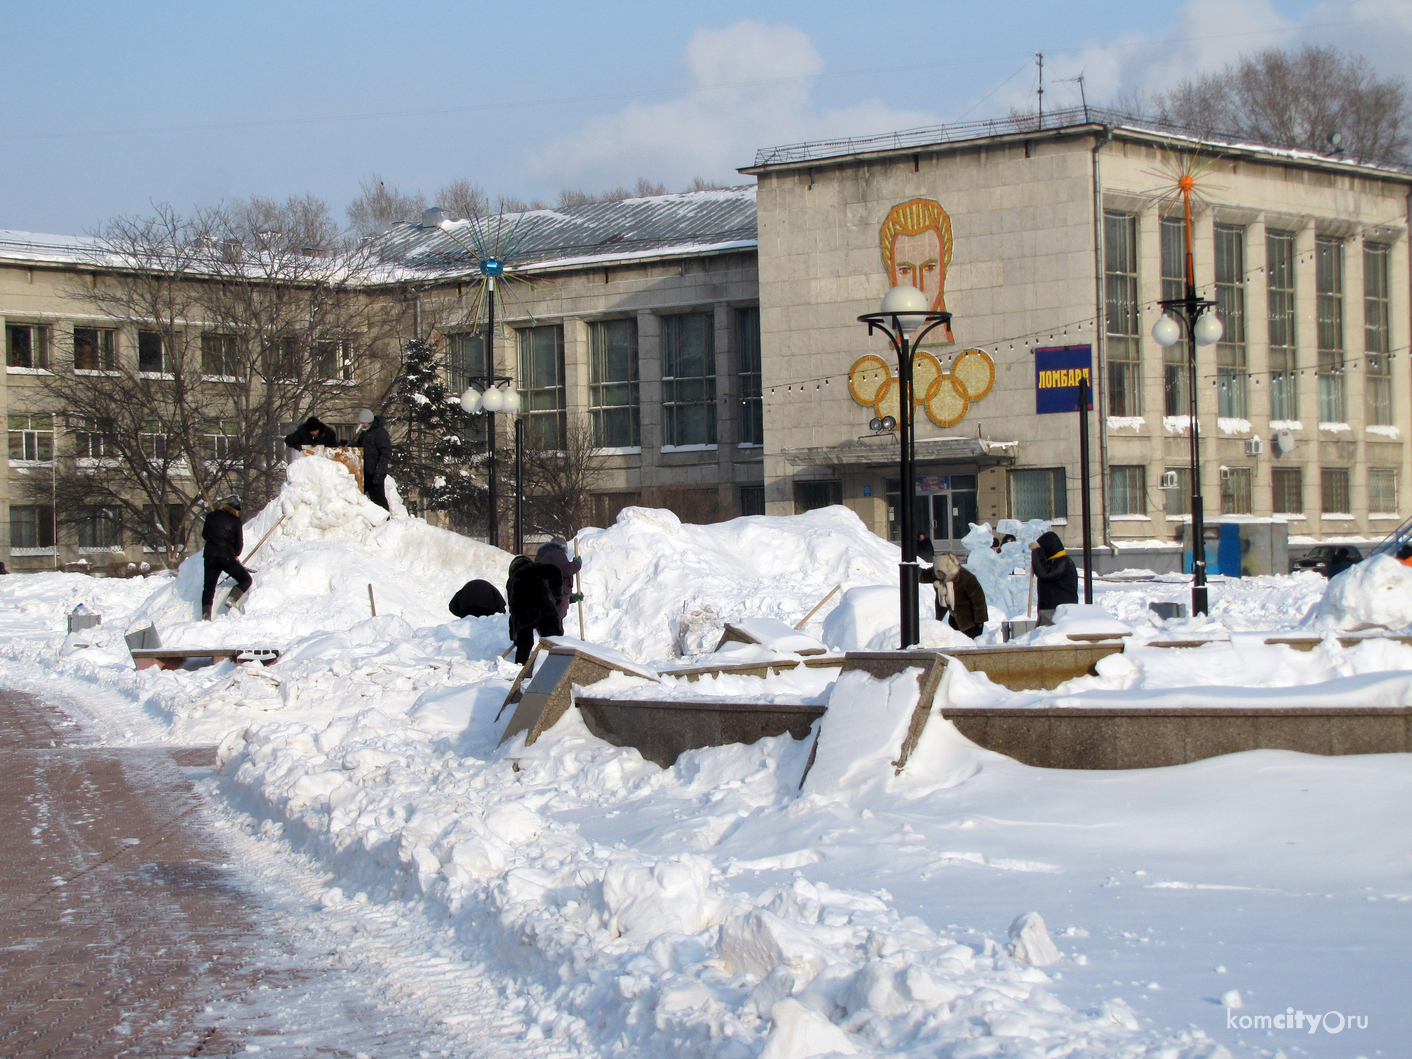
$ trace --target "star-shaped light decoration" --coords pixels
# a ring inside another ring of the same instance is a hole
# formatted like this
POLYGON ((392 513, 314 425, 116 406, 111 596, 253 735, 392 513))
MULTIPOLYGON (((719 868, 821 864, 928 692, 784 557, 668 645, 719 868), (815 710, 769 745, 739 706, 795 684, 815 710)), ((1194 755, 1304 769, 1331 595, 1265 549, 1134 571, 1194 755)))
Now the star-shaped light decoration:
POLYGON ((1209 178, 1230 168, 1230 164, 1210 155, 1204 155, 1200 148, 1190 151, 1159 147, 1159 169, 1143 171, 1157 178, 1163 182, 1146 196, 1157 205, 1159 216, 1166 217, 1180 205, 1184 216, 1187 283, 1194 287, 1192 235, 1193 204, 1209 212, 1214 208, 1210 192, 1228 190, 1227 186, 1210 183, 1209 178))
POLYGON ((467 317, 478 330, 484 315, 492 327, 497 314, 505 316, 507 294, 532 322, 534 317, 523 300, 517 296, 516 287, 523 284, 533 287, 532 279, 512 269, 526 257, 528 241, 534 230, 533 220, 528 213, 518 213, 509 218, 503 212, 495 217, 471 217, 461 221, 443 220, 437 225, 445 235, 464 250, 465 254, 431 251, 430 256, 442 259, 449 268, 472 267, 472 286, 463 297, 471 299, 467 317))

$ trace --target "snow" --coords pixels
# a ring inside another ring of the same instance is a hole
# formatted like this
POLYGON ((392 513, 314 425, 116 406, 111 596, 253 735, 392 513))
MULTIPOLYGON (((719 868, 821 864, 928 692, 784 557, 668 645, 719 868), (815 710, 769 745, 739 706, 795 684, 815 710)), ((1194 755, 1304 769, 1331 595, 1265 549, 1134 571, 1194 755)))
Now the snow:
POLYGON ((1400 432, 1399 428, 1393 425, 1385 424, 1371 424, 1364 427, 1367 433, 1378 435, 1394 440, 1400 439, 1400 432))
POLYGON ((1138 434, 1145 425, 1145 418, 1141 416, 1117 416, 1109 415, 1107 419, 1108 429, 1113 432, 1123 429, 1129 429, 1138 434))
POLYGON ((1248 419, 1236 417, 1218 417, 1217 421, 1218 429, 1225 435, 1246 434, 1251 433, 1251 425, 1248 419))
MULTIPOLYGON (((1189 578, 1096 582, 1096 608, 1066 607, 1034 642, 1058 642, 1073 631, 1128 632, 1126 651, 1058 689, 1014 692, 950 665, 935 702, 919 703, 915 670, 886 679, 826 667, 687 682, 671 669, 712 651, 724 621, 796 623, 835 586, 843 588, 802 630, 832 648, 895 645, 897 552, 843 508, 690 527, 664 511, 628 509, 615 525, 580 533, 587 644, 560 639, 621 664, 592 694, 827 705, 814 742, 785 736, 685 753, 667 770, 594 737, 574 709, 534 743, 500 742, 511 666, 504 617, 450 621, 445 601, 472 576, 502 584, 510 556, 367 504, 336 464, 296 461, 282 495, 246 526, 248 548, 285 516, 253 561, 257 577, 245 614, 193 621, 199 568, 123 581, 60 573, 0 577, 0 680, 56 699, 111 743, 220 744, 209 794, 270 858, 313 865, 319 891, 299 904, 317 921, 383 915, 381 932, 348 951, 469 1054, 483 1054, 486 1031, 451 985, 492 985, 512 1043, 553 1042, 559 1056, 1174 1056, 1395 1054, 1412 1029, 1401 988, 1412 971, 1405 939, 1412 765, 1405 755, 1318 757, 1266 750, 1139 772, 1037 770, 973 745, 942 716, 942 706, 1412 703, 1412 647, 1383 638, 1344 647, 1330 634, 1311 652, 1263 643, 1270 634, 1409 624, 1409 573, 1373 558, 1328 583, 1316 574, 1211 581, 1211 616, 1156 622, 1147 602, 1189 598, 1189 578), (166 643, 281 647, 278 664, 135 671, 121 634, 153 620, 166 643), (1234 990, 1249 1016, 1299 1010, 1370 1016, 1367 1029, 1285 1038, 1229 1028, 1222 998, 1234 990), (414 974, 436 932, 449 953, 435 984, 414 974), (928 719, 905 770, 892 764, 916 709, 928 719), (104 617, 101 625, 67 636, 64 617, 81 603, 104 617), (1196 650, 1157 649, 1156 640, 1212 639, 1196 650)), ((994 557, 987 525, 964 541, 996 615, 1023 612, 1029 542, 1045 525, 999 523, 1021 539, 994 557)), ((924 638, 959 649, 948 628, 933 621, 923 593, 924 638)), ((760 645, 736 645, 718 658, 783 657, 760 645)))

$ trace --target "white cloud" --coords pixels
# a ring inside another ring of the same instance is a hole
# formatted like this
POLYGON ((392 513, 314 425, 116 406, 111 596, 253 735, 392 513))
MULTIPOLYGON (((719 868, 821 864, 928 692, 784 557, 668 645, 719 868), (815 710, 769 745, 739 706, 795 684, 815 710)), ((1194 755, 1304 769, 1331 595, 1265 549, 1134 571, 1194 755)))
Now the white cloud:
POLYGON ((825 109, 811 102, 812 81, 823 71, 824 62, 808 36, 797 28, 743 21, 719 30, 696 30, 684 51, 688 87, 683 96, 655 105, 632 105, 612 115, 591 120, 583 128, 532 153, 529 169, 566 185, 628 183, 640 175, 678 187, 698 175, 722 179, 737 179, 734 169, 752 162, 757 148, 807 140, 874 133, 940 122, 937 114, 893 109, 875 100, 840 109, 825 109))

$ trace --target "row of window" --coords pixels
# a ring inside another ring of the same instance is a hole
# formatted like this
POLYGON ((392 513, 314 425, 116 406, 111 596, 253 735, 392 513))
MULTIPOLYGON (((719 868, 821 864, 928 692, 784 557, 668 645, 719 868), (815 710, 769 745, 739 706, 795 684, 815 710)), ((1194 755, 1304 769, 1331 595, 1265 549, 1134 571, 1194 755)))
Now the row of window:
MULTIPOLYGON (((717 387, 715 321, 713 312, 662 316, 662 445, 669 448, 717 444, 717 387)), ((606 448, 641 447, 640 384, 637 319, 595 321, 589 325, 589 417, 595 445, 606 448)), ((563 444, 567 409, 562 325, 542 325, 516 331, 517 377, 530 442, 538 447, 557 448, 563 444)), ((764 443, 760 351, 759 310, 753 307, 734 310, 737 385, 739 390, 738 442, 744 446, 764 443)), ((457 392, 488 373, 482 334, 458 333, 448 336, 447 354, 449 386, 457 392)))
MULTIPOLYGON (((61 426, 72 436, 75 459, 117 459, 120 451, 112 428, 78 415, 11 414, 7 417, 8 455, 12 463, 51 463, 55 456, 55 430, 61 426)), ((235 420, 217 419, 206 423, 196 441, 199 457, 210 462, 223 461, 237 457, 241 450, 242 440, 235 420)), ((143 423, 138 436, 139 448, 147 459, 158 463, 182 459, 183 451, 175 440, 175 434, 159 420, 150 420, 143 423)))
MULTIPOLYGON (((21 369, 52 370, 52 329, 45 324, 6 324, 6 367, 21 369)), ((77 371, 112 371, 118 369, 120 336, 119 329, 76 326, 72 328, 73 368, 77 371)), ((200 335, 201 374, 214 378, 239 378, 247 374, 236 335, 207 331, 200 335)), ((321 340, 308 345, 307 365, 314 378, 330 381, 350 381, 353 377, 352 344, 346 339, 321 340)), ((296 338, 284 338, 270 345, 263 368, 267 379, 296 382, 306 371, 305 342, 296 338)), ((138 372, 155 375, 172 374, 175 367, 172 345, 161 332, 139 329, 133 338, 138 372)))
MULTIPOLYGON (((1266 232, 1263 269, 1267 296, 1268 372, 1252 371, 1247 355, 1246 284, 1250 272, 1244 228, 1219 224, 1214 226, 1216 311, 1225 329, 1216 347, 1218 415, 1248 419, 1254 391, 1265 390, 1271 419, 1299 420, 1299 367, 1296 354, 1296 233, 1269 228, 1266 232)), ((1136 215, 1110 211, 1105 213, 1105 302, 1110 415, 1142 416, 1143 368, 1136 215)), ((1347 422, 1344 285, 1345 240, 1320 235, 1315 246, 1316 343, 1317 363, 1314 367, 1320 422, 1347 422)), ((1364 242, 1363 253, 1363 336, 1366 424, 1393 424, 1388 244, 1364 242)), ((1183 298, 1186 285, 1185 217, 1181 214, 1161 218, 1161 299, 1183 298)), ((1188 344, 1183 340, 1163 350, 1164 416, 1189 415, 1188 344)))
MULTIPOLYGON (((114 506, 88 506, 79 509, 74 520, 65 520, 72 525, 75 541, 80 550, 120 550, 124 545, 124 522, 122 510, 114 506)), ((56 524, 54 508, 48 505, 24 505, 10 504, 9 509, 11 549, 52 549, 55 543, 56 524)), ((168 505, 166 526, 159 519, 156 506, 144 505, 142 523, 135 529, 141 543, 150 550, 165 550, 167 538, 167 527, 179 527, 184 513, 182 505, 168 505)))
MULTIPOLYGON (((1117 466, 1110 467, 1110 509, 1114 516, 1146 516, 1152 508, 1147 491, 1147 467, 1142 465, 1117 466)), ((1275 514, 1303 516, 1306 512, 1304 467, 1272 468, 1271 475, 1271 509, 1275 514)), ((1230 467, 1220 471, 1220 514, 1251 514, 1253 509, 1254 468, 1230 467)), ((1351 473, 1348 468, 1324 467, 1319 469, 1319 511, 1326 515, 1351 515, 1351 473)), ((1377 515, 1389 515, 1398 513, 1398 471, 1394 468, 1370 468, 1367 472, 1368 512, 1377 515)), ((1165 495, 1165 513, 1170 516, 1190 515, 1191 478, 1189 466, 1165 469, 1161 487, 1165 495)))

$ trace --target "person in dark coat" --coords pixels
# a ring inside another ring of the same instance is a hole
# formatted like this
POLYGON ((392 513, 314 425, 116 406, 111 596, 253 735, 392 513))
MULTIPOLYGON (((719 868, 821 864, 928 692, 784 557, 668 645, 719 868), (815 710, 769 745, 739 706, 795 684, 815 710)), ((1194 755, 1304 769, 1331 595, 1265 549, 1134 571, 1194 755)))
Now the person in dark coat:
MULTIPOLYGON (((1406 566, 1412 567, 1412 545, 1404 544, 1395 552, 1395 557, 1398 562, 1406 566)), ((0 567, 4 567, 1 563, 0 567)))
POLYGON ((222 502, 205 517, 202 532, 204 547, 204 581, 201 602, 203 620, 211 620, 215 588, 220 577, 224 572, 233 577, 237 583, 227 599, 227 606, 236 604, 251 587, 253 578, 239 560, 243 545, 243 529, 240 519, 241 499, 232 495, 222 502))
POLYGON ((1349 547, 1338 547, 1329 561, 1327 569, 1327 576, 1331 579, 1356 564, 1349 547))
POLYGON ((936 584, 935 612, 937 620, 947 619, 950 626, 974 640, 982 634, 988 617, 988 609, 984 591, 978 579, 961 565, 960 559, 952 553, 941 553, 936 556, 935 568, 921 570, 920 578, 923 583, 936 584))
POLYGON ((385 481, 389 468, 392 450, 390 437, 381 416, 376 415, 369 409, 363 409, 359 415, 359 422, 362 428, 354 441, 354 445, 361 447, 363 455, 364 494, 373 502, 389 511, 389 505, 385 491, 385 481))
POLYGON ((287 446, 296 449, 315 446, 337 446, 339 443, 337 435, 333 428, 325 424, 314 415, 310 415, 309 418, 284 439, 287 446))
POLYGON ((557 567, 549 563, 535 562, 524 556, 516 556, 511 562, 506 585, 509 632, 515 647, 515 662, 522 665, 529 659, 535 636, 554 636, 563 634, 562 622, 558 614, 558 600, 562 587, 563 578, 557 567))
POLYGON ((1038 583, 1037 599, 1038 626, 1053 625, 1055 610, 1061 605, 1078 603, 1078 578, 1076 565, 1067 554, 1062 541, 1053 531, 1046 531, 1032 545, 1032 571, 1038 583))
POLYGON ((554 565, 561 572, 562 582, 557 608, 561 622, 567 615, 570 604, 582 598, 581 594, 572 592, 573 578, 581 571, 582 563, 580 559, 570 559, 567 554, 565 540, 560 537, 555 537, 541 545, 536 554, 535 561, 554 565))
POLYGON ((916 549, 917 558, 928 563, 934 563, 935 559, 935 551, 933 543, 925 532, 919 531, 916 549))
POLYGON ((480 579, 476 579, 467 582, 453 597, 448 605, 448 609, 458 618, 487 616, 506 612, 505 598, 490 582, 480 579))

